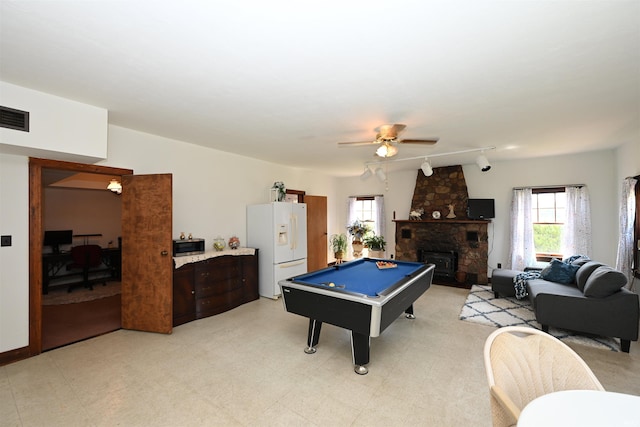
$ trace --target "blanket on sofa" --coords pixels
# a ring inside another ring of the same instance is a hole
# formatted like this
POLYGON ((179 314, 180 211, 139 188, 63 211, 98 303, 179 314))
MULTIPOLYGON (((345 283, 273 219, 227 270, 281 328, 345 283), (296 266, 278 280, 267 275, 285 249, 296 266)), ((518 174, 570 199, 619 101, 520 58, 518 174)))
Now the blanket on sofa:
POLYGON ((541 273, 538 271, 532 271, 520 273, 514 277, 513 281, 515 290, 515 295, 517 299, 521 299, 526 298, 528 294, 526 284, 527 280, 531 280, 540 278, 541 273))

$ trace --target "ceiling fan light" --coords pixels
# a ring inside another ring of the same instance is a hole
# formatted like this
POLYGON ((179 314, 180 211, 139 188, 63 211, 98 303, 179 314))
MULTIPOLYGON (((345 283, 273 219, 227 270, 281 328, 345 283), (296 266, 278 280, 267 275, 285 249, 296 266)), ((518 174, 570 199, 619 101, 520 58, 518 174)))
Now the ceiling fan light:
POLYGON ((425 176, 428 177, 433 175, 433 170, 428 160, 428 159, 425 158, 424 162, 422 163, 421 168, 425 176))
POLYGON ((360 175, 360 179, 364 181, 365 180, 369 178, 372 174, 372 173, 371 169, 367 166, 366 165, 364 172, 360 175))
POLYGON ((386 175, 382 168, 381 167, 377 167, 379 168, 376 168, 375 173, 379 180, 383 182, 386 180, 386 175))
POLYGON ((480 154, 476 159, 476 162, 478 166, 481 170, 483 172, 489 171, 491 168, 491 166, 488 160, 484 154, 480 154))
POLYGON ((384 144, 380 145, 376 151, 376 155, 380 157, 385 158, 391 157, 397 154, 398 151, 396 147, 386 142, 384 144))

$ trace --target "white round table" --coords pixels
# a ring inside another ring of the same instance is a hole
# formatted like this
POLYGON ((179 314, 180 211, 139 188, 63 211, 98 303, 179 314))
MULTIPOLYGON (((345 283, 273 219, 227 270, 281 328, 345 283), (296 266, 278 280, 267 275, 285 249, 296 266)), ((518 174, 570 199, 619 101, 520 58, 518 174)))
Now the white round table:
POLYGON ((603 391, 583 390, 572 390, 551 393, 538 397, 525 406, 518 420, 518 427, 549 427, 560 426, 564 427, 575 426, 585 427, 590 426, 614 426, 618 427, 629 426, 640 427, 640 396, 603 391))

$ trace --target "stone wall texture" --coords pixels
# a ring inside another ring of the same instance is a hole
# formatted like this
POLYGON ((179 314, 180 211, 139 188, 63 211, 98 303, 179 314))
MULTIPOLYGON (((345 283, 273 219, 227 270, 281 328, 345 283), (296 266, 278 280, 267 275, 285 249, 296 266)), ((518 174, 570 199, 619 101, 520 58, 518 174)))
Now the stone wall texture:
POLYGON ((422 220, 396 220, 396 258, 400 260, 418 261, 418 250, 441 252, 455 251, 458 255, 458 284, 466 285, 477 284, 487 284, 488 244, 488 221, 467 219, 466 212, 468 194, 462 166, 435 168, 432 177, 425 177, 421 170, 418 170, 415 188, 411 206, 411 210, 424 209, 422 220), (454 205, 455 218, 446 218, 450 211, 449 205, 454 205), (441 219, 432 219, 433 211, 440 211, 441 219))

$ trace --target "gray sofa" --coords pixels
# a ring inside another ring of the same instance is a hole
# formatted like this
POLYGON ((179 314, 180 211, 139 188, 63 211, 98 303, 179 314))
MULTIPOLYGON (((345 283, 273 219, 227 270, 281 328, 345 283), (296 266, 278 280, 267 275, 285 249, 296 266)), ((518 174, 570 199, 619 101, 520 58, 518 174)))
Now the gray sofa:
MULTIPOLYGON (((538 278, 526 281, 526 290, 537 320, 541 324, 544 331, 548 331, 549 326, 582 333, 619 338, 622 352, 629 352, 630 341, 637 341, 640 318, 640 310, 638 294, 625 289, 626 278, 622 273, 595 261, 583 260, 569 268, 575 269, 575 276, 572 281, 563 279, 564 283, 548 280, 549 275, 544 274, 548 267, 540 274, 548 279, 538 278)), ((502 269, 494 269, 491 279, 492 289, 496 297, 503 296, 515 296, 514 279, 521 271, 502 269)))

